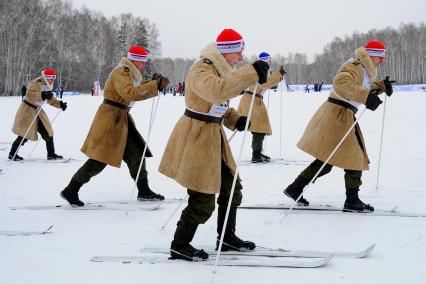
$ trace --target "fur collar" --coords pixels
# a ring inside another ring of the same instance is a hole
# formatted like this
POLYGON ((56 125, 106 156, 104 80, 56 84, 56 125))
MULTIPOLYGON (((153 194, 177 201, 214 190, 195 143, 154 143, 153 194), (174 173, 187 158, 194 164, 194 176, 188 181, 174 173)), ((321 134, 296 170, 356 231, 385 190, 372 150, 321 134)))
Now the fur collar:
POLYGON ((358 59, 368 74, 370 78, 372 81, 376 79, 377 73, 377 69, 374 65, 372 60, 368 54, 367 50, 363 47, 361 47, 355 50, 355 55, 356 59, 358 59))
POLYGON ((232 68, 225 59, 224 57, 219 51, 215 43, 211 43, 201 51, 201 57, 204 58, 208 59, 212 62, 214 67, 219 74, 220 77, 227 77, 229 74, 235 70, 235 68, 232 68))
POLYGON ((119 66, 123 66, 128 67, 130 72, 132 76, 135 80, 142 81, 142 75, 141 73, 131 61, 124 57, 120 60, 119 65, 119 66))
POLYGON ((41 76, 35 80, 41 79, 42 82, 46 87, 47 85, 48 91, 52 91, 53 89, 53 84, 49 84, 49 82, 48 82, 46 77, 43 71, 41 72, 41 76))

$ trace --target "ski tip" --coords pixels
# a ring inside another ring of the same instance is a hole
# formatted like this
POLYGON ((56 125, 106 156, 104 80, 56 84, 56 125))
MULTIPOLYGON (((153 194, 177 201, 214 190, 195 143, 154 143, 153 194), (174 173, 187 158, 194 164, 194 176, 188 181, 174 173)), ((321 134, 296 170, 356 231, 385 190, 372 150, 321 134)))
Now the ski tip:
POLYGON ((374 249, 376 245, 374 242, 373 244, 368 247, 365 251, 365 254, 359 258, 364 258, 370 255, 371 253, 374 249))

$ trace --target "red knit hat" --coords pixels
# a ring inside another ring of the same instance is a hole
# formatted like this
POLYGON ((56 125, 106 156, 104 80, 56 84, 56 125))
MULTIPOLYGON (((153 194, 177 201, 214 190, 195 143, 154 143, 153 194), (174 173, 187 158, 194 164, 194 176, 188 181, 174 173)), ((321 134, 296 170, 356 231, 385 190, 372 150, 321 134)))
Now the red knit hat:
POLYGON ((55 71, 55 70, 48 68, 44 70, 43 73, 46 78, 47 79, 51 79, 55 80, 57 75, 55 71))
POLYGON ((130 60, 136 61, 147 62, 148 58, 148 54, 145 50, 145 49, 139 46, 134 46, 130 47, 127 54, 127 58, 130 60))
POLYGON ((223 53, 242 52, 244 49, 245 45, 244 41, 242 37, 239 33, 232 29, 224 29, 218 36, 216 40, 216 45, 220 52, 223 53))
POLYGON ((377 40, 371 40, 364 46, 370 56, 383 57, 385 57, 385 54, 386 50, 385 45, 381 42, 377 40))

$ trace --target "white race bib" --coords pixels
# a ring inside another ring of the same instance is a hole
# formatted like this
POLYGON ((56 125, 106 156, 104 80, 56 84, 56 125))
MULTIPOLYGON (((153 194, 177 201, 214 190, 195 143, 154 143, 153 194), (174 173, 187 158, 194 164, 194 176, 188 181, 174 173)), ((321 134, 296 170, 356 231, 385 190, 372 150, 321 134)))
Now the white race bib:
POLYGON ((208 115, 216 117, 223 117, 227 110, 228 110, 229 106, 229 100, 219 105, 214 104, 208 113, 208 115))

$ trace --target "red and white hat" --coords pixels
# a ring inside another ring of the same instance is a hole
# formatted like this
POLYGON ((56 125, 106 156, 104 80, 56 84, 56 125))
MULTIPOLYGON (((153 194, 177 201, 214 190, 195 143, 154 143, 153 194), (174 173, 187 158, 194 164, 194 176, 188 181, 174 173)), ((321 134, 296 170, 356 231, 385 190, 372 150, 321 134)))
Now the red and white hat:
POLYGON ((218 36, 216 40, 216 45, 220 52, 223 53, 243 52, 245 45, 245 43, 242 37, 239 33, 232 29, 224 29, 218 36))
POLYGON ((139 46, 134 46, 130 47, 127 54, 127 58, 130 60, 143 62, 147 62, 148 58, 148 54, 145 50, 145 49, 139 46))
POLYGON ((50 80, 51 79, 55 80, 57 76, 56 72, 55 71, 55 70, 49 68, 42 71, 45 77, 50 80))
POLYGON ((381 42, 377 40, 372 40, 368 42, 364 47, 367 51, 369 55, 369 56, 384 57, 385 57, 385 54, 386 50, 385 45, 381 42))

